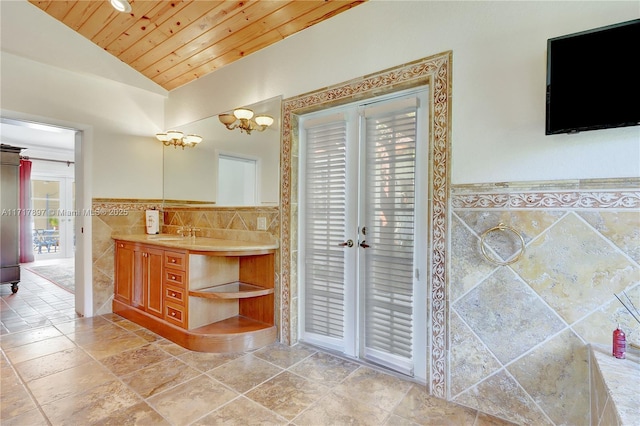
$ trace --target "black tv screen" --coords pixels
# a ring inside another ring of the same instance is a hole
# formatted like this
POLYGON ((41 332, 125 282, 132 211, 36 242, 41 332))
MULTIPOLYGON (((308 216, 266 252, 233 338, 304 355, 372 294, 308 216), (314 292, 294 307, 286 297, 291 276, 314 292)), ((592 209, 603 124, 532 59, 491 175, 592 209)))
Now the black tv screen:
POLYGON ((546 135, 638 125, 640 124, 640 19, 630 21, 582 32, 549 39, 547 43, 546 131, 546 135))

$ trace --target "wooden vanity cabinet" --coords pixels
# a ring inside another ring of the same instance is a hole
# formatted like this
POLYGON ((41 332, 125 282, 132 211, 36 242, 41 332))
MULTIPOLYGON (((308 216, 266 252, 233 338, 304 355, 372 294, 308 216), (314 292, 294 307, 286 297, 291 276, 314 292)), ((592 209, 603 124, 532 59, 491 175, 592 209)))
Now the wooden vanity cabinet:
POLYGON ((115 277, 113 312, 155 332, 189 349, 204 352, 237 352, 256 349, 274 342, 276 337, 274 304, 275 278, 275 249, 253 249, 230 251, 205 251, 176 248, 138 242, 116 240, 115 277))
POLYGON ((114 299, 158 317, 164 317, 164 297, 162 286, 164 258, 162 250, 155 247, 132 243, 116 242, 115 269, 115 288, 114 299))

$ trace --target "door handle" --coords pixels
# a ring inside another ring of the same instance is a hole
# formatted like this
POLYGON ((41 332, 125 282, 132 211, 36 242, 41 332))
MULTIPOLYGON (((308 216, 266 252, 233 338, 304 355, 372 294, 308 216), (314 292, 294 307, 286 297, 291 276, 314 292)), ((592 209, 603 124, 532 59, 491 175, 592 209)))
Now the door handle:
POLYGON ((368 248, 371 246, 365 243, 367 242, 364 240, 359 244, 360 246, 360 247, 364 248, 368 248))
POLYGON ((350 239, 345 242, 337 244, 339 245, 337 246, 346 247, 353 247, 354 243, 352 239, 350 239))

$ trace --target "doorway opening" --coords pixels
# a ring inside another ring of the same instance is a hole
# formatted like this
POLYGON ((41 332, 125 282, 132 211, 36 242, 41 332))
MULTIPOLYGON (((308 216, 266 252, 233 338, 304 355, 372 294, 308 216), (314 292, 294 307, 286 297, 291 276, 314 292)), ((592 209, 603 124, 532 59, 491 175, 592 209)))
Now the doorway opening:
POLYGON ((82 229, 84 219, 78 216, 87 209, 80 209, 76 194, 76 179, 79 171, 76 167, 76 160, 81 158, 79 150, 81 145, 83 132, 77 129, 21 119, 7 118, 3 117, 0 122, 4 143, 23 148, 21 152, 21 162, 31 170, 24 178, 30 180, 26 186, 30 189, 29 203, 24 205, 26 217, 21 226, 21 231, 25 233, 20 249, 22 254, 21 267, 28 269, 70 293, 74 294, 76 311, 82 315, 87 314, 85 299, 90 292, 84 288, 83 271, 82 265, 86 256, 81 251, 76 250, 77 230, 82 229))

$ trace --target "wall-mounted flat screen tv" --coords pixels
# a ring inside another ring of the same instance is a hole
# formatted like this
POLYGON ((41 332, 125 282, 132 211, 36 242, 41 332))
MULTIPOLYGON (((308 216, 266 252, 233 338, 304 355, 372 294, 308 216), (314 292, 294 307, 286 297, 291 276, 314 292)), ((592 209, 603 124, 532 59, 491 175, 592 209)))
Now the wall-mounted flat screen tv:
POLYGON ((546 129, 546 134, 574 133, 582 131, 640 125, 640 19, 586 31, 549 39, 547 43, 546 129))

